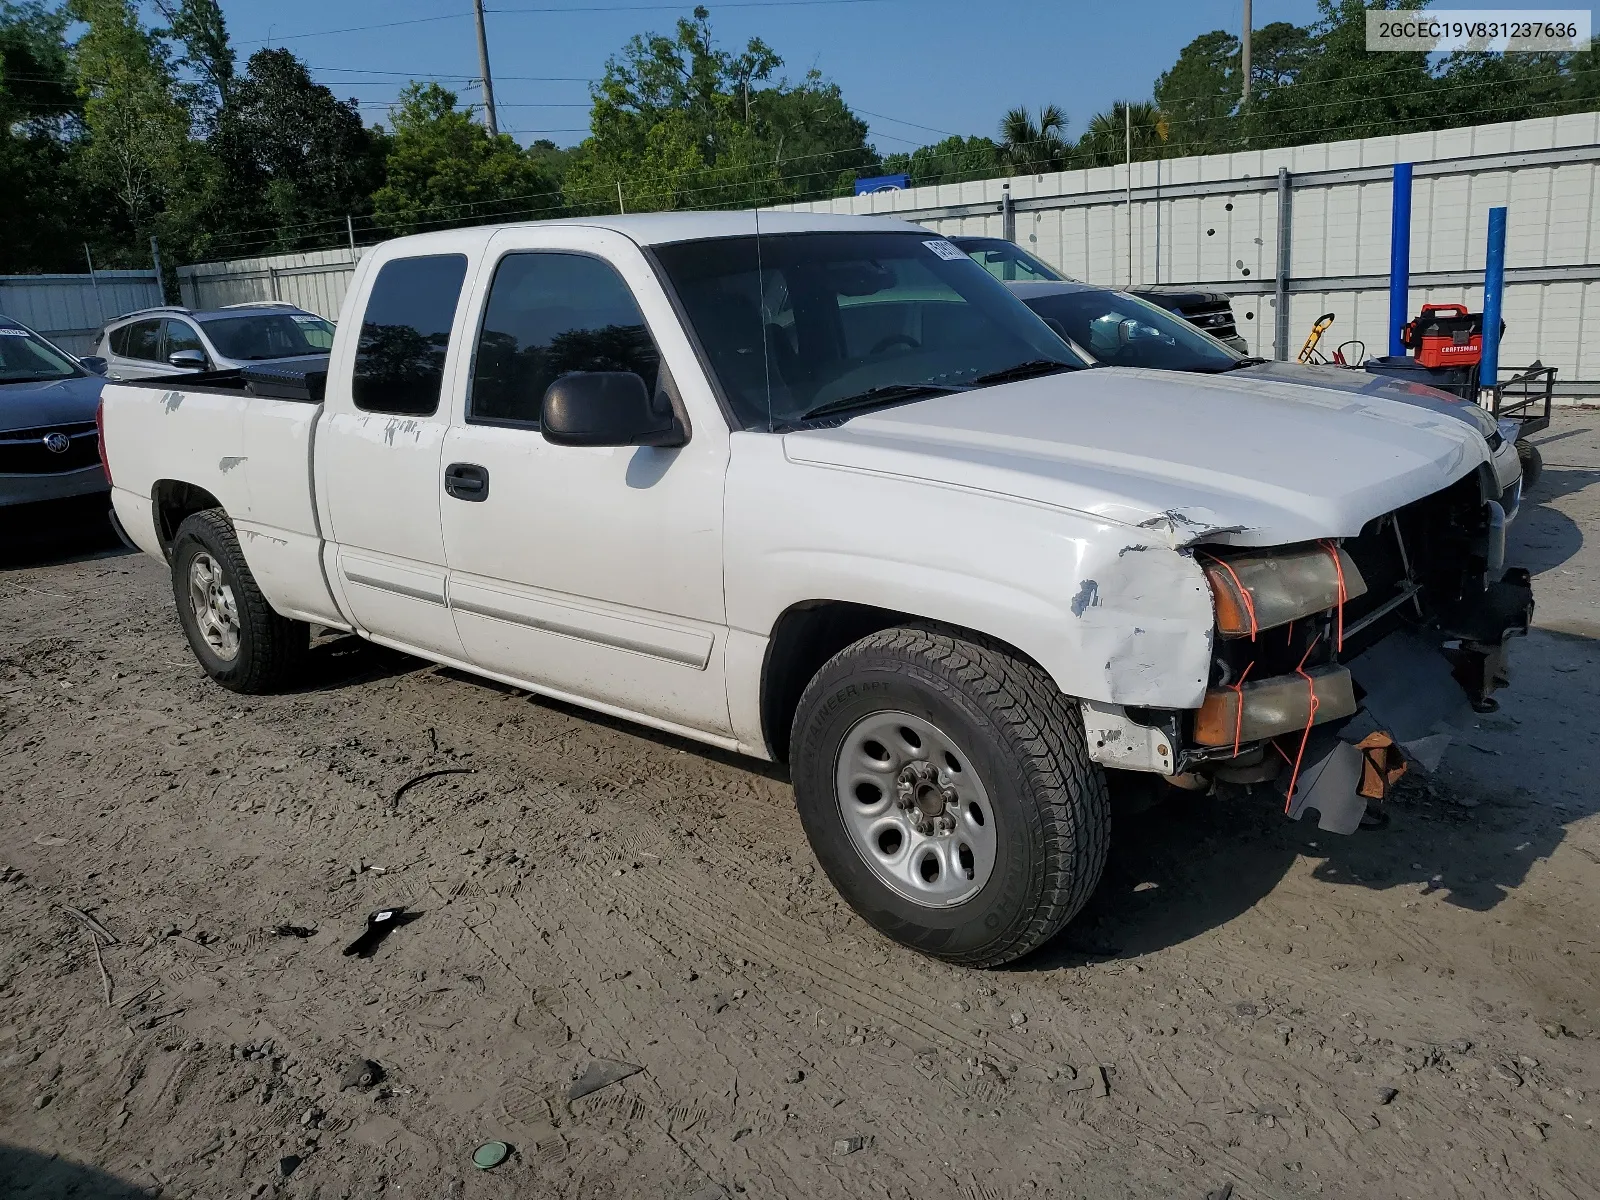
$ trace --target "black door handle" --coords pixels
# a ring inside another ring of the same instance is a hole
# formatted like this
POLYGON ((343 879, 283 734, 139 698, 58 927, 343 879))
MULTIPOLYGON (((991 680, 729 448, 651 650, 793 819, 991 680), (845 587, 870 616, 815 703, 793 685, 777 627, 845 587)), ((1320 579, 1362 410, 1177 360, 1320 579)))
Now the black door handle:
POLYGON ((487 499, 489 488, 489 477, 486 469, 478 465, 466 463, 454 463, 447 466, 444 476, 444 487, 447 494, 457 499, 470 502, 480 502, 487 499))

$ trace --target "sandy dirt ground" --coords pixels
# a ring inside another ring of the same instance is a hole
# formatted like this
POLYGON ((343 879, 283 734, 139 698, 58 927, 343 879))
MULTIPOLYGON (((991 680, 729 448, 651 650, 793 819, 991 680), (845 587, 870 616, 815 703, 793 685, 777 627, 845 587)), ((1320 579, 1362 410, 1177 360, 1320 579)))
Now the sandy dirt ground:
POLYGON ((1388 829, 1343 839, 1284 822, 1269 806, 1182 796, 1118 821, 1109 871, 1092 905, 1051 946, 1009 970, 953 969, 885 943, 839 902, 809 855, 783 774, 343 639, 320 642, 313 676, 297 694, 241 699, 208 683, 185 647, 161 566, 90 540, 54 550, 12 544, 0 574, 0 1196, 693 1198, 1396 1197, 1592 1198, 1600 1192, 1600 790, 1600 413, 1579 412, 1540 436, 1548 469, 1514 530, 1513 556, 1537 571, 1538 628, 1517 648, 1515 689, 1451 751, 1439 776, 1403 786, 1388 829), (341 953, 384 904, 415 913, 366 956, 341 953), (629 1063, 638 1073, 571 1102, 570 1084, 597 1059, 629 1063), (473 1149, 492 1140, 510 1146, 501 1166, 475 1169, 473 1149), (382 1071, 364 1087, 345 1073, 363 1058, 382 1071))

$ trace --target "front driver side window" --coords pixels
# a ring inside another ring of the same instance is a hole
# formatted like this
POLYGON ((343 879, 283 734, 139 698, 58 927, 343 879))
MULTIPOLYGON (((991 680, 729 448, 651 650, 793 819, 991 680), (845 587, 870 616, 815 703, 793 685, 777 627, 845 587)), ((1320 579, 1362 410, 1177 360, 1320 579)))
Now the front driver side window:
POLYGON ((169 358, 173 353, 189 350, 205 353, 205 348, 196 331, 187 322, 176 319, 166 319, 164 355, 169 358))
POLYGON ((537 426, 544 392, 557 377, 576 371, 630 371, 640 376, 650 394, 656 394, 660 355, 631 292, 613 267, 589 255, 554 252, 518 252, 505 255, 495 270, 476 351, 466 419, 474 423, 537 426))

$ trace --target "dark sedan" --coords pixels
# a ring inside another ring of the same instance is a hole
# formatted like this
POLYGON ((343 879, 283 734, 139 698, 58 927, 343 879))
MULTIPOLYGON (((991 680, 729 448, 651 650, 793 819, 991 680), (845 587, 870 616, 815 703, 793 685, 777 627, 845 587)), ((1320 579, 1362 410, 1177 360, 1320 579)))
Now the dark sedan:
MULTIPOLYGON (((1129 288, 1127 292, 1176 315, 1242 354, 1249 354, 1248 343, 1238 332, 1229 297, 1221 293, 1188 286, 1157 285, 1129 288)), ((1076 282, 1013 243, 1003 238, 957 235, 948 239, 997 277, 1006 282, 1076 282)))
POLYGON ((95 416, 104 379, 81 366, 76 360, 16 321, 0 316, 0 508, 109 492, 109 485, 101 464, 95 416))

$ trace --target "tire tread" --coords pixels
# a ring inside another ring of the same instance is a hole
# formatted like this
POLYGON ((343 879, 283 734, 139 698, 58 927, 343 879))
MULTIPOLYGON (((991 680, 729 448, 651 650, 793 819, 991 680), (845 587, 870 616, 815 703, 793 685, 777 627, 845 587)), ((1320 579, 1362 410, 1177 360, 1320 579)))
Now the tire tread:
POLYGON ((1099 883, 1108 852, 1111 826, 1109 796, 1101 769, 1089 759, 1077 704, 1062 693, 1042 668, 982 634, 929 623, 910 623, 871 634, 839 652, 810 682, 797 710, 797 725, 813 692, 875 659, 911 660, 942 676, 985 709, 1020 755, 1023 775, 1036 802, 1031 808, 1045 845, 1044 874, 1032 912, 998 940, 970 953, 940 954, 946 960, 974 967, 998 966, 1021 957, 1051 939, 1081 910, 1099 883))
POLYGON ((231 690, 245 694, 266 694, 277 690, 293 680, 302 669, 309 652, 309 625, 280 615, 273 610, 254 579, 238 541, 234 526, 221 508, 211 508, 189 515, 180 526, 173 540, 174 577, 173 583, 180 614, 185 612, 187 580, 177 578, 178 548, 187 535, 204 544, 208 537, 228 561, 225 566, 233 578, 234 600, 239 610, 241 624, 249 624, 251 652, 236 672, 216 680, 231 690))

